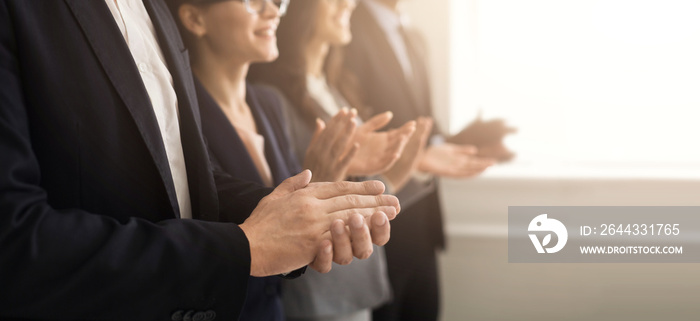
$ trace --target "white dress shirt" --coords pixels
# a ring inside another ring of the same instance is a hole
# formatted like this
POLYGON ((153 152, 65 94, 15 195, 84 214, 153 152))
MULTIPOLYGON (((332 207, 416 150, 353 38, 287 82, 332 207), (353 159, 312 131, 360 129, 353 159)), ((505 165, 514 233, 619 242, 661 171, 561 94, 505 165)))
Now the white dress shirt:
POLYGON ((349 107, 347 106, 341 106, 342 103, 338 102, 337 97, 328 85, 325 75, 322 75, 318 77, 307 73, 307 89, 310 95, 323 109, 326 113, 332 117, 340 111, 342 107, 349 107))
POLYGON ((173 79, 167 68, 163 54, 158 44, 153 24, 144 5, 141 0, 105 0, 129 48, 151 101, 165 148, 180 210, 180 218, 192 218, 191 204, 183 149, 181 141, 177 97, 173 85, 173 79))

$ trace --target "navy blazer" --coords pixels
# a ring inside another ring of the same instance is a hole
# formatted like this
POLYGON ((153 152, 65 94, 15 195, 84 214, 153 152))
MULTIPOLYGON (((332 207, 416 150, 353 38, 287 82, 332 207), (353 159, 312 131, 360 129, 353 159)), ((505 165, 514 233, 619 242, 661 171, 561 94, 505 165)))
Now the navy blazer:
POLYGON ((3 0, 0 8, 0 319, 125 320, 236 319, 242 307, 250 269, 249 244, 242 230, 234 224, 213 223, 205 221, 228 221, 250 213, 270 189, 236 179, 212 167, 200 128, 200 118, 188 58, 174 21, 162 0, 143 0, 152 20, 177 93, 181 135, 195 220, 178 219, 179 209, 164 147, 150 100, 126 43, 104 1, 66 0, 47 1, 3 0))
MULTIPOLYGON (((267 87, 247 84, 246 89, 246 101, 251 110, 259 134, 265 138, 264 153, 271 171, 273 184, 278 185, 286 179, 299 173, 301 169, 291 143, 289 141, 287 125, 283 113, 279 96, 267 87)), ((262 179, 242 140, 222 110, 197 79, 195 80, 202 121, 202 131, 208 143, 211 158, 220 165, 222 170, 234 177, 263 184, 262 179)), ((236 223, 242 223, 248 216, 233 218, 236 223)))
MULTIPOLYGON (((259 134, 265 138, 264 153, 271 171, 273 183, 277 185, 287 178, 292 176, 301 171, 289 140, 279 98, 272 90, 262 87, 247 85, 246 90, 246 101, 251 110, 259 134)), ((260 174, 238 133, 219 106, 195 77, 196 86, 202 121, 203 132, 208 142, 211 158, 216 160, 224 171, 235 177, 263 184, 260 174)), ((281 297, 281 281, 279 277, 274 276, 265 278, 250 277, 248 285, 246 301, 239 320, 270 321, 284 321, 284 315, 281 297)), ((246 219, 247 215, 235 218, 234 222, 241 223, 246 219)))

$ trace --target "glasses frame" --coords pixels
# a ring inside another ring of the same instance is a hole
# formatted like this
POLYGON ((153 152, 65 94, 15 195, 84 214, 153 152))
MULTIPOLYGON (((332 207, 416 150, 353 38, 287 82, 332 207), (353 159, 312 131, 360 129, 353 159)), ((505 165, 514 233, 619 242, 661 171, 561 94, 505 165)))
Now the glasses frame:
MULTIPOLYGON (((263 2, 262 7, 258 10, 254 10, 251 6, 251 0, 234 0, 236 1, 244 3, 248 12, 252 14, 257 14, 259 15, 265 12, 266 9, 269 2, 273 2, 273 5, 277 5, 271 0, 262 0, 263 2)), ((278 7, 279 12, 279 16, 284 16, 287 12, 288 7, 291 0, 280 0, 280 3, 278 7)))

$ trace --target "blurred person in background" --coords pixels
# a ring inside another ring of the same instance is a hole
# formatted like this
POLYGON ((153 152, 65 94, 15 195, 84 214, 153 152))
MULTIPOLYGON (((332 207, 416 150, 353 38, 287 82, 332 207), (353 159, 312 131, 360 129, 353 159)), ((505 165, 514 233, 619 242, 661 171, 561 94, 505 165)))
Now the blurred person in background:
MULTIPOLYGON (((357 107, 364 117, 372 114, 360 104, 352 74, 342 66, 342 47, 350 41, 349 20, 356 1, 349 0, 306 0, 292 2, 286 16, 282 19, 278 33, 279 59, 271 64, 253 66, 249 77, 252 81, 270 84, 277 88, 286 99, 285 108, 290 124, 292 141, 298 153, 308 148, 317 119, 328 119, 344 106, 357 107)), ((289 320, 371 320, 371 309, 387 301, 390 297, 389 285, 381 248, 375 247, 375 255, 368 260, 354 262, 348 266, 336 267, 327 276, 310 271, 301 279, 284 283, 283 292, 285 311, 289 320)), ((380 170, 369 171, 362 169, 376 162, 373 158, 376 152, 374 147, 367 152, 357 151, 358 166, 351 165, 348 174, 356 177, 358 173, 366 176, 378 174, 389 187, 387 191, 394 192, 401 190, 410 177, 422 155, 433 122, 427 118, 421 118, 414 121, 408 120, 395 130, 409 133, 415 125, 416 131, 396 161, 380 170)), ((362 146, 370 144, 380 151, 392 145, 366 135, 383 127, 392 119, 392 113, 382 113, 361 124, 357 130, 358 142, 362 146)), ((388 137, 395 134, 393 130, 382 134, 388 137)))
MULTIPOLYGON (((454 137, 448 137, 435 126, 431 134, 430 142, 418 165, 418 172, 406 186, 414 192, 410 199, 401 193, 397 194, 405 211, 401 221, 395 224, 392 242, 385 247, 389 274, 394 297, 391 302, 375 310, 374 314, 375 320, 437 320, 439 313, 439 282, 436 251, 446 248, 436 177, 467 178, 477 176, 497 160, 509 159, 513 155, 502 146, 501 138, 511 129, 505 127, 503 123, 483 122, 479 120, 454 137), (495 131, 495 135, 484 136, 484 128, 495 131), (485 141, 494 146, 487 146, 481 141, 485 141)), ((420 117, 428 117, 433 114, 426 56, 427 45, 416 31, 406 27, 398 9, 399 0, 360 0, 351 20, 352 41, 345 49, 346 67, 358 76, 364 105, 372 106, 378 112, 391 111, 396 115, 388 127, 398 126, 404 121, 420 117)))

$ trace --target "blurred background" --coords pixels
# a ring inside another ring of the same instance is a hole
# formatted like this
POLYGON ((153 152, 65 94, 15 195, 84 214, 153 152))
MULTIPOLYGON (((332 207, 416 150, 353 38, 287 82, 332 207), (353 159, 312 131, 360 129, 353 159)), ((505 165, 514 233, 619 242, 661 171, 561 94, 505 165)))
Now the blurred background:
POLYGON ((700 125, 700 0, 405 0, 403 6, 412 24, 423 32, 429 42, 432 86, 438 124, 454 134, 480 114, 486 119, 503 118, 520 131, 506 139, 507 146, 518 154, 513 161, 492 168, 478 178, 465 181, 442 180, 442 200, 447 218, 448 250, 441 255, 442 320, 692 320, 700 318, 700 264, 508 264, 507 259, 507 206, 542 205, 631 205, 700 206, 700 125))

